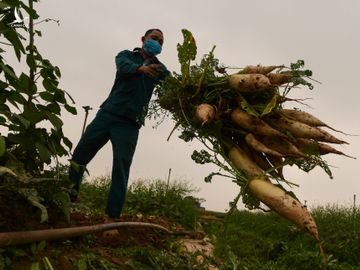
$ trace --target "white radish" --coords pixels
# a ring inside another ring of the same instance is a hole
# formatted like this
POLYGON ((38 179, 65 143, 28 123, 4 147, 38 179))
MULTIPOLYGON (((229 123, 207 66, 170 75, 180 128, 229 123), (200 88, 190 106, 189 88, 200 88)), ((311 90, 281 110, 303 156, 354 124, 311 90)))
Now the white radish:
POLYGON ((197 121, 203 125, 209 123, 210 123, 214 120, 216 113, 214 106, 204 103, 199 105, 196 108, 195 116, 197 121))
POLYGON ((262 74, 234 74, 229 76, 229 83, 230 87, 240 92, 250 92, 263 91, 269 89, 271 89, 272 86, 269 79, 264 75, 262 74))

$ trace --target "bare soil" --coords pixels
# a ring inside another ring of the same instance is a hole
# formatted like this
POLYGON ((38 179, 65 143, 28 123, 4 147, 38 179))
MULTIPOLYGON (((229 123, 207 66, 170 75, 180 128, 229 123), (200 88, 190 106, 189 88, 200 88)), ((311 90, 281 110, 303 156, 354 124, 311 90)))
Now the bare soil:
MULTIPOLYGON (((46 256, 50 261, 54 269, 70 270, 75 269, 74 264, 87 252, 93 253, 111 263, 121 270, 126 270, 131 269, 124 263, 129 259, 125 256, 120 256, 113 252, 115 249, 129 247, 150 246, 161 249, 166 248, 166 244, 168 240, 168 236, 159 230, 147 227, 123 227, 118 230, 118 234, 112 235, 109 237, 104 237, 103 233, 47 242, 45 249, 40 251, 34 255, 19 257, 13 260, 10 270, 13 269, 19 270, 26 269, 30 269, 31 263, 38 260, 40 261, 46 256)), ((32 207, 25 199, 13 192, 0 190, 0 232, 47 229, 52 228, 59 228, 91 225, 104 223, 105 219, 102 215, 85 215, 79 212, 72 213, 70 225, 62 220, 57 220, 54 214, 49 213, 50 218, 50 222, 44 223, 40 223, 40 212, 36 207, 32 207), (9 207, 9 202, 16 202, 16 206, 9 207)), ((157 224, 163 226, 169 230, 184 230, 179 225, 172 222, 163 217, 146 216, 134 216, 124 214, 119 221, 145 222, 157 224)), ((25 245, 14 247, 25 250, 30 254, 30 245, 25 245)))

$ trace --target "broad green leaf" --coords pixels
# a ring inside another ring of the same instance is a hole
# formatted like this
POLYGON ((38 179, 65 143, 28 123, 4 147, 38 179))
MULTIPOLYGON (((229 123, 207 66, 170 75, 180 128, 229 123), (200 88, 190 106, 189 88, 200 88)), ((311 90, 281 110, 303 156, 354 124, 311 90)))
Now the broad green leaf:
POLYGON ((66 137, 64 137, 62 138, 64 143, 69 149, 69 151, 72 147, 72 142, 66 137))
POLYGON ((28 74, 22 73, 21 74, 19 77, 18 84, 18 88, 17 86, 16 90, 24 93, 28 93, 29 85, 29 76, 27 75, 28 74))
POLYGON ((10 27, 7 29, 8 30, 3 32, 3 36, 13 45, 13 48, 18 59, 20 62, 21 54, 21 53, 25 53, 25 50, 22 43, 21 42, 19 37, 21 37, 15 30, 10 27))
POLYGON ((10 7, 18 7, 20 4, 20 0, 4 0, 1 2, 5 3, 10 7))
POLYGON ((42 223, 48 221, 48 215, 47 208, 40 202, 44 199, 41 197, 40 197, 36 189, 32 188, 19 188, 18 191, 19 195, 20 194, 34 206, 40 209, 41 213, 41 218, 40 222, 42 223))
POLYGON ((14 78, 14 79, 18 79, 13 70, 7 65, 5 65, 1 60, 0 63, 0 69, 4 71, 7 74, 14 78))
POLYGON ((51 154, 47 147, 41 143, 39 142, 35 142, 35 147, 37 148, 40 158, 42 161, 47 163, 48 162, 51 160, 51 154))
POLYGON ((45 114, 42 110, 46 110, 46 107, 40 104, 38 104, 35 106, 30 110, 27 111, 22 115, 27 119, 34 125, 37 123, 41 122, 42 120, 46 119, 46 115, 45 114))
POLYGON ((62 120, 54 114, 47 112, 46 111, 46 115, 48 119, 52 124, 55 128, 57 130, 61 129, 61 128, 63 124, 62 120))
POLYGON ((36 62, 33 55, 29 54, 26 55, 26 59, 27 65, 31 68, 29 69, 35 70, 36 68, 36 62))
POLYGON ((30 121, 26 119, 22 116, 14 113, 13 116, 13 117, 17 118, 26 129, 30 126, 30 121))
POLYGON ((0 136, 0 157, 4 155, 6 151, 6 145, 5 138, 2 136, 0 136))
POLYGON ((76 108, 67 104, 64 105, 64 106, 67 111, 75 115, 77 114, 77 112, 76 108))
POLYGON ((23 105, 27 104, 27 100, 18 92, 16 91, 12 91, 11 94, 11 100, 17 102, 19 104, 23 105))
POLYGON ((18 134, 8 134, 8 140, 16 144, 18 144, 25 145, 30 143, 28 139, 27 141, 27 138, 23 137, 22 135, 17 133, 18 134))
POLYGON ((59 90, 55 92, 54 97, 55 101, 60 102, 58 103, 66 104, 66 101, 64 93, 62 90, 59 90))
POLYGON ((268 104, 267 104, 265 108, 261 114, 261 116, 263 116, 269 113, 277 106, 278 95, 279 94, 275 93, 268 104))
POLYGON ((32 9, 28 6, 22 3, 21 7, 24 8, 29 15, 31 17, 35 20, 39 18, 39 16, 36 11, 35 9, 32 9))
POLYGON ((61 76, 61 72, 59 68, 59 67, 56 66, 54 69, 56 75, 60 78, 61 76))
POLYGON ((189 79, 190 75, 190 62, 196 58, 197 50, 195 39, 190 31, 186 29, 182 29, 182 33, 184 38, 183 44, 177 44, 178 58, 181 65, 181 71, 183 78, 183 83, 187 83, 189 79))
MULTIPOLYGON (((1 80, 0 81, 0 90, 3 90, 9 86, 9 84, 1 80)), ((3 94, 2 92, 1 94, 3 94)))
POLYGON ((47 105, 46 104, 46 108, 51 112, 55 114, 60 115, 61 111, 61 110, 60 106, 56 103, 51 103, 47 105))
POLYGON ((53 82, 55 81, 50 79, 45 78, 42 83, 45 89, 51 92, 53 92, 57 90, 58 89, 57 87, 57 83, 54 83, 57 81, 53 82))
POLYGON ((54 95, 46 91, 42 92, 40 92, 39 95, 42 99, 49 102, 53 102, 54 100, 54 95))
POLYGON ((254 116, 259 117, 259 115, 257 111, 251 106, 241 94, 238 94, 239 103, 240 107, 244 110, 249 114, 254 116))

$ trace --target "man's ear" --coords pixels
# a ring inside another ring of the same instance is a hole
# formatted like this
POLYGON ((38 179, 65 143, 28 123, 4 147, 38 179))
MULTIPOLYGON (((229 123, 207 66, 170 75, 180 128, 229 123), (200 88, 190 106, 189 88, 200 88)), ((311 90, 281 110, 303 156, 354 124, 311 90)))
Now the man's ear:
POLYGON ((141 39, 142 43, 143 42, 145 41, 145 37, 144 35, 141 39))

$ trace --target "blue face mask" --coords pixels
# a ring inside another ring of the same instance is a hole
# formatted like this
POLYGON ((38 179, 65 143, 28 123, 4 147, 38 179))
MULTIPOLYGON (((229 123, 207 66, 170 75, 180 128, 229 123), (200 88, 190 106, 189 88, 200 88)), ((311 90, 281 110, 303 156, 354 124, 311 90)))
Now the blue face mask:
POLYGON ((146 40, 143 47, 146 54, 148 54, 150 56, 154 56, 160 54, 162 49, 161 45, 155 40, 151 39, 147 39, 149 40, 146 40))

